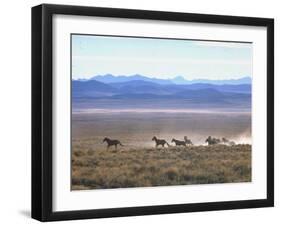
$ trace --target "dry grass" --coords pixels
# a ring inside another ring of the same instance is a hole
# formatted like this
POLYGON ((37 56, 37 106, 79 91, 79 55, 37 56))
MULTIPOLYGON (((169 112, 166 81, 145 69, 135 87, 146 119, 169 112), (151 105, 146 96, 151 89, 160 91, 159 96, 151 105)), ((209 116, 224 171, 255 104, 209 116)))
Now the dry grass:
POLYGON ((243 182, 251 182, 251 145, 222 146, 202 146, 209 135, 216 137, 225 137, 238 143, 247 143, 247 139, 251 141, 251 114, 156 114, 152 113, 142 114, 138 113, 132 114, 121 113, 123 114, 73 114, 72 121, 72 190, 89 189, 115 188, 196 184, 243 182), (172 147, 158 150, 154 148, 155 143, 150 139, 154 136, 165 139, 170 143, 172 138, 182 140, 184 136, 188 136, 196 146, 184 148, 172 147), (105 136, 114 139, 119 139, 125 146, 116 150, 112 149, 107 151, 105 146, 102 142, 105 136))
POLYGON ((72 164, 72 190, 91 189, 121 188, 134 187, 160 186, 198 184, 246 182, 251 182, 251 145, 236 145, 231 147, 223 145, 211 146, 196 146, 183 148, 171 147, 162 149, 148 148, 120 148, 117 150, 112 149, 107 151, 106 148, 93 149, 92 140, 82 140, 78 139, 73 141, 72 164))

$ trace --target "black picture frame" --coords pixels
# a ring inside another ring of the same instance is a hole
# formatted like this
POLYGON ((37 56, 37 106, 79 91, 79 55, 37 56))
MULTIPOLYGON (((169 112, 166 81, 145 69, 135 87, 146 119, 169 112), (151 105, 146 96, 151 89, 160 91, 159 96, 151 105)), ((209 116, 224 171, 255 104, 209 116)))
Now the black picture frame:
POLYGON ((198 14, 156 11, 135 10, 131 9, 106 8, 75 6, 57 5, 43 4, 32 8, 32 218, 43 221, 71 220, 75 219, 98 218, 130 216, 140 215, 161 214, 202 211, 221 210, 251 208, 274 206, 274 20, 267 18, 260 18, 198 14), (177 204, 154 206, 85 210, 78 210, 58 212, 53 212, 52 207, 53 198, 52 191, 52 111, 53 109, 52 94, 52 20, 54 14, 91 16, 121 18, 127 18, 169 21, 173 21, 236 25, 258 26, 267 27, 267 151, 267 199, 216 202, 187 204, 177 204))

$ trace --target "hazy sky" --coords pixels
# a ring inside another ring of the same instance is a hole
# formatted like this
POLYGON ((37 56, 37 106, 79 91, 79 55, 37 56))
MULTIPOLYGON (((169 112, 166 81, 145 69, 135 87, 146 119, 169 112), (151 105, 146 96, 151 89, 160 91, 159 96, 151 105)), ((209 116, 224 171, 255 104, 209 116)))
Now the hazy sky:
POLYGON ((98 75, 110 74, 117 75, 128 75, 141 74, 149 77, 162 78, 164 79, 178 76, 182 76, 187 79, 233 79, 248 76, 252 76, 252 44, 242 43, 212 42, 208 41, 174 40, 160 39, 116 37, 81 35, 72 35, 72 75, 73 79, 84 78, 89 78, 98 75))

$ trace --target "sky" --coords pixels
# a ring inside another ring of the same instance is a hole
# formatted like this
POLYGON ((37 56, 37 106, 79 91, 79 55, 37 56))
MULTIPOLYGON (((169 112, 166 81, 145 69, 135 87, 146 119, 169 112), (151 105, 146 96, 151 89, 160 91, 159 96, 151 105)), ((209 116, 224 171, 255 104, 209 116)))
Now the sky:
POLYGON ((104 36, 86 35, 72 35, 72 79, 86 79, 98 75, 103 75, 108 74, 129 76, 139 74, 150 77, 165 79, 173 78, 177 76, 181 76, 188 80, 199 79, 209 79, 213 80, 222 79, 236 79, 247 76, 252 77, 252 43, 246 43, 223 42, 188 40, 160 39, 104 36))

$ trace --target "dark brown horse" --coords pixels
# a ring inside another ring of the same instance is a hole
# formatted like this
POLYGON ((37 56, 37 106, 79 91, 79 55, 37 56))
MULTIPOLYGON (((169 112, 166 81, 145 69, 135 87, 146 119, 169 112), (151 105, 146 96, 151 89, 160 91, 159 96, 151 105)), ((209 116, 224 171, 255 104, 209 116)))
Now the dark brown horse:
POLYGON ((107 144, 107 151, 110 147, 111 146, 115 146, 115 151, 117 148, 118 143, 120 146, 125 146, 123 145, 122 145, 120 141, 118 140, 112 140, 106 137, 105 137, 103 141, 103 143, 106 142, 107 144))
POLYGON ((173 138, 171 142, 173 143, 174 142, 176 146, 186 146, 186 142, 184 141, 177 140, 173 138))
POLYGON ((168 147, 169 146, 170 146, 166 140, 162 139, 155 138, 157 137, 155 135, 152 139, 153 142, 154 140, 156 144, 156 148, 159 146, 157 145, 162 145, 162 147, 164 147, 166 143, 168 147))
POLYGON ((212 138, 210 135, 206 140, 205 142, 209 143, 207 144, 209 145, 213 145, 220 144, 221 143, 220 139, 216 138, 212 138))

